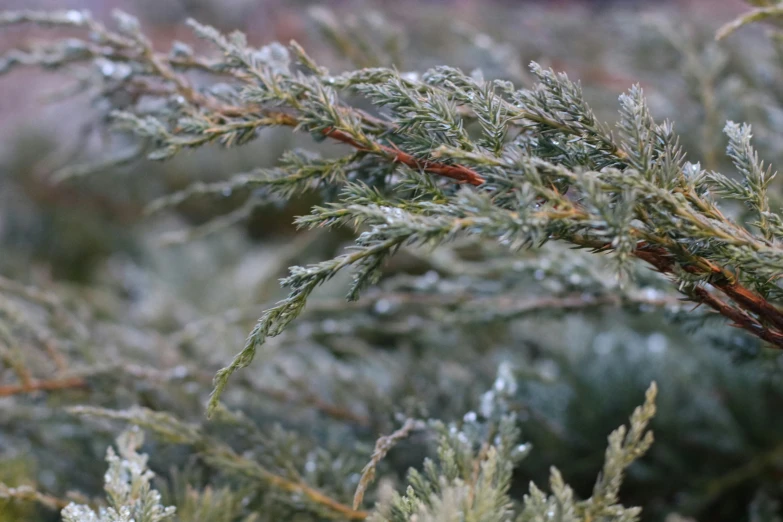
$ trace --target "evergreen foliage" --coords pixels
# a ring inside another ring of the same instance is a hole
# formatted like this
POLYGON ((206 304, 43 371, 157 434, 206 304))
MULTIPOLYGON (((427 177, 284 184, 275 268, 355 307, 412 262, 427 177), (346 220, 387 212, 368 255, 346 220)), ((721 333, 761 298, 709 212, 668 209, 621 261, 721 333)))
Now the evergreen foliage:
MULTIPOLYGON (((158 52, 136 18, 117 11, 110 27, 83 10, 0 12, 0 27, 32 23, 82 34, 9 52, 0 57, 0 74, 28 65, 72 74, 129 147, 94 163, 66 166, 53 175, 58 187, 88 187, 106 172, 145 160, 176 161, 188 152, 207 147, 265 147, 269 128, 285 127, 309 137, 317 146, 287 149, 276 164, 208 181, 195 180, 146 202, 145 216, 167 216, 201 201, 217 207, 238 196, 231 209, 167 238, 172 243, 199 240, 215 250, 192 273, 216 291, 206 314, 189 288, 175 293, 126 258, 85 287, 0 276, 0 377, 0 411, 8 455, 0 454, 4 466, 30 448, 54 476, 73 480, 36 488, 18 482, 30 469, 0 480, 0 493, 13 517, 34 516, 36 503, 68 521, 376 520, 584 521, 695 516, 772 520, 779 511, 780 422, 770 415, 781 403, 783 228, 775 172, 756 150, 776 152, 763 121, 759 145, 749 124, 726 123, 724 160, 711 151, 718 77, 675 33, 662 33, 699 66, 688 67, 704 112, 701 132, 676 133, 674 123, 655 119, 653 103, 638 84, 619 96, 617 125, 604 123, 603 107, 593 109, 581 84, 534 61, 527 72, 508 66, 497 80, 447 65, 400 73, 397 39, 377 20, 345 29, 324 9, 313 13, 325 36, 355 65, 334 73, 295 42, 253 48, 245 35, 188 21, 205 51, 176 41, 168 52, 158 52), (257 257, 232 227, 263 209, 300 201, 309 209, 293 221, 302 232, 271 258, 257 257), (254 288, 240 296, 224 289, 216 267, 235 254, 258 265, 254 288), (68 490, 96 491, 96 477, 82 472, 114 436, 116 421, 132 425, 106 453, 105 500, 86 498, 68 490), (607 427, 632 407, 643 388, 648 393, 627 427, 612 431, 604 456, 596 454, 607 427), (665 439, 653 447, 648 426, 655 412, 656 381, 663 387, 657 420, 665 439), (164 479, 153 484, 139 427, 155 435, 149 450, 164 479), (279 302, 269 282, 291 264, 279 302), (645 508, 627 507, 620 490, 630 472, 628 498, 645 508), (370 45, 360 31, 368 26, 380 33, 370 45), (534 483, 548 475, 550 495, 534 483), (705 138, 692 153, 693 133, 705 138), (348 249, 336 242, 352 233, 348 249)), ((140 247, 173 280, 193 251, 140 247)), ((719 31, 720 39, 748 23, 780 17, 776 3, 768 2, 719 31)), ((501 45, 480 34, 479 42, 497 57, 501 45)))

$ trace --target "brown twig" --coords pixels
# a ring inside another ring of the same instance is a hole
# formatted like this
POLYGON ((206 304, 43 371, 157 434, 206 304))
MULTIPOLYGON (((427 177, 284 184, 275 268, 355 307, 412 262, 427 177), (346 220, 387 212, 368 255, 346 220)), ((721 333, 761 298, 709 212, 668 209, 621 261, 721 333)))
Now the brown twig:
MULTIPOLYGON (((722 292, 740 306, 756 314, 779 329, 783 329, 783 312, 759 295, 746 288, 737 281, 735 277, 724 269, 702 259, 697 259, 696 263, 684 265, 683 269, 688 272, 697 275, 705 273, 704 265, 712 276, 709 281, 711 285, 722 292)), ((659 247, 651 247, 642 243, 637 253, 638 257, 652 264, 664 273, 671 273, 674 268, 674 259, 667 251, 659 247)))
POLYGON ((709 306, 725 317, 731 319, 733 322, 732 326, 738 327, 753 332, 760 338, 778 347, 783 347, 783 334, 765 327, 745 312, 726 303, 702 287, 697 286, 693 290, 693 292, 701 302, 709 306))
POLYGON ((4 397, 9 396, 40 391, 51 391, 65 389, 70 389, 85 388, 88 386, 86 380, 80 377, 47 380, 34 380, 24 384, 0 386, 0 397, 4 397))
MULTIPOLYGON (((464 183, 476 186, 482 185, 485 181, 483 177, 473 170, 461 165, 452 165, 426 160, 418 159, 405 152, 400 149, 378 144, 379 149, 387 156, 396 162, 404 164, 414 169, 449 178, 454 180, 460 183, 464 183)), ((343 143, 347 144, 360 150, 369 151, 365 146, 357 142, 353 137, 342 131, 334 129, 328 129, 323 133, 327 136, 343 143)))
POLYGON ((295 482, 285 479, 276 475, 273 475, 267 478, 271 483, 283 490, 294 493, 300 493, 312 501, 325 506, 349 520, 363 520, 369 517, 370 513, 366 511, 354 509, 337 501, 317 490, 303 483, 295 482))
MULTIPOLYGON (((768 342, 778 349, 783 349, 783 335, 778 325, 783 323, 783 313, 763 297, 749 290, 736 280, 730 272, 698 256, 692 256, 688 263, 681 263, 680 267, 690 274, 707 276, 707 282, 736 303, 740 308, 729 305, 702 287, 696 287, 690 295, 695 301, 708 306, 733 322, 732 326, 744 329, 753 335, 768 342), (767 323, 771 323, 772 327, 752 317, 748 312, 751 312, 767 323)), ((634 256, 650 264, 661 274, 673 274, 678 263, 673 253, 661 246, 653 245, 646 241, 639 241, 634 256)), ((611 250, 611 244, 581 236, 573 236, 565 239, 579 247, 589 248, 596 252, 603 252, 611 250)))
MULTIPOLYGON (((709 283, 736 303, 742 310, 729 305, 712 294, 702 287, 697 286, 694 290, 694 297, 734 322, 734 326, 739 327, 772 344, 776 347, 783 349, 783 333, 772 329, 750 316, 745 310, 750 311, 779 330, 783 325, 783 313, 761 296, 744 287, 724 270, 705 260, 697 260, 704 263, 684 265, 683 269, 690 273, 698 275, 709 275, 699 265, 706 264, 712 274, 709 283)), ((635 253, 637 257, 651 264, 660 272, 669 274, 673 272, 675 265, 674 259, 669 252, 659 247, 651 247, 642 243, 635 253)))
POLYGON ((218 461, 239 473, 271 485, 283 491, 299 494, 314 503, 324 507, 343 518, 349 520, 363 520, 369 517, 369 512, 355 509, 327 495, 303 482, 289 479, 271 472, 255 463, 244 458, 236 453, 229 446, 213 447, 206 447, 203 443, 197 446, 207 456, 218 461))
MULTIPOLYGON (((452 179, 459 183, 480 186, 485 182, 485 178, 472 169, 459 164, 453 165, 430 160, 419 159, 397 148, 379 143, 374 143, 374 148, 369 148, 344 131, 328 127, 322 132, 325 136, 365 152, 380 153, 396 162, 421 171, 452 179)), ((228 130, 275 125, 298 127, 300 122, 294 115, 281 111, 255 107, 246 108, 220 105, 189 87, 181 80, 175 84, 175 90, 194 106, 205 107, 215 111, 225 118, 246 118, 253 113, 259 113, 264 117, 253 120, 234 122, 208 129, 205 141, 228 130)), ((377 125, 379 120, 372 118, 371 123, 377 125)), ((363 113, 359 113, 363 120, 368 118, 363 113)), ((153 94, 162 94, 156 90, 153 94)))

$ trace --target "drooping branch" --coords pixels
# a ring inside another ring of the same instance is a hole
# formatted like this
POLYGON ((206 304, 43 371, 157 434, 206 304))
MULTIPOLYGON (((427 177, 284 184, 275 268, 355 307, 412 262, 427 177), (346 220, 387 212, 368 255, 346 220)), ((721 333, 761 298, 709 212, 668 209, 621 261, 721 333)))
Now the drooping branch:
MULTIPOLYGON (((113 33, 84 13, 52 15, 27 13, 0 19, 0 23, 34 22, 84 27, 98 34, 100 45, 86 44, 76 58, 82 61, 106 59, 136 63, 145 73, 120 82, 119 88, 176 102, 175 114, 144 116, 131 111, 115 113, 116 119, 160 147, 152 156, 162 160, 182 150, 220 141, 227 146, 249 142, 264 127, 287 126, 348 145, 373 161, 357 166, 371 172, 396 164, 475 187, 485 200, 442 203, 447 197, 421 185, 416 189, 433 197, 428 206, 407 214, 410 223, 399 223, 394 215, 377 217, 377 238, 363 250, 287 278, 294 291, 290 302, 262 321, 233 369, 246 365, 261 339, 276 334, 298 314, 312 290, 348 265, 362 268, 356 289, 371 281, 387 255, 404 244, 443 240, 458 232, 479 233, 495 213, 510 212, 511 230, 499 226, 488 235, 502 241, 530 245, 552 237, 601 251, 613 250, 620 262, 635 257, 682 281, 683 272, 700 281, 682 285, 687 296, 710 307, 746 331, 783 349, 783 313, 764 296, 744 285, 733 273, 734 255, 758 260, 757 280, 768 279, 782 261, 773 241, 772 219, 767 218, 764 238, 724 217, 711 202, 700 197, 710 176, 689 172, 671 125, 656 125, 638 86, 622 97, 619 140, 583 99, 581 87, 564 75, 533 64, 531 70, 540 82, 535 88, 516 90, 498 83, 478 81, 451 67, 428 71, 426 80, 410 80, 389 69, 355 71, 333 78, 294 44, 291 48, 304 72, 292 70, 289 51, 279 45, 251 50, 242 36, 225 36, 214 29, 191 21, 190 26, 223 53, 223 60, 212 62, 194 56, 190 50, 159 54, 128 16, 118 16, 120 30, 113 33), (193 69, 231 78, 237 84, 222 94, 195 86, 183 72, 193 69), (345 91, 362 95, 377 108, 388 108, 393 116, 387 122, 343 102, 336 93, 345 91), (465 130, 460 107, 472 111, 484 134, 475 140, 465 130), (447 219, 451 230, 431 221, 419 229, 416 222, 439 216, 471 214, 470 218, 447 219), (532 140, 508 140, 509 125, 525 125, 532 140), (722 247, 702 255, 694 254, 706 238, 722 247), (567 199, 556 185, 564 179, 575 189, 567 199), (641 220, 645 226, 637 228, 632 221, 641 220), (700 285, 712 285, 715 294, 700 285)), ((734 133, 734 159, 748 164, 750 132, 734 133)), ((354 216, 359 222, 389 202, 365 198, 354 216)), ((51 64, 55 53, 17 57, 15 64, 51 64)), ((352 213, 342 210, 343 215, 323 213, 323 225, 330 226, 352 213)), ((736 187, 713 176, 712 184, 723 183, 729 193, 736 187)), ((768 177, 756 175, 756 186, 768 177)))

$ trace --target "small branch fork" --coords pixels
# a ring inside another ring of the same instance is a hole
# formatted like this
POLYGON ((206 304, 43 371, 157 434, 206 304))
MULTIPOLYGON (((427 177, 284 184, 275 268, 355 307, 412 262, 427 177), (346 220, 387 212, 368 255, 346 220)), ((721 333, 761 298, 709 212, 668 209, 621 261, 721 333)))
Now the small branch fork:
MULTIPOLYGON (((692 297, 700 303, 705 304, 733 322, 733 326, 743 329, 779 349, 783 349, 783 312, 759 295, 746 288, 727 274, 723 269, 709 263, 711 271, 710 284, 734 302, 737 308, 720 299, 702 286, 693 287, 692 297), (748 312, 755 314, 759 319, 754 318, 748 312)), ((649 263, 662 273, 667 274, 673 273, 675 266, 674 258, 664 249, 642 243, 635 253, 636 257, 649 263)), ((682 269, 693 274, 704 274, 703 270, 693 265, 684 265, 682 269)))

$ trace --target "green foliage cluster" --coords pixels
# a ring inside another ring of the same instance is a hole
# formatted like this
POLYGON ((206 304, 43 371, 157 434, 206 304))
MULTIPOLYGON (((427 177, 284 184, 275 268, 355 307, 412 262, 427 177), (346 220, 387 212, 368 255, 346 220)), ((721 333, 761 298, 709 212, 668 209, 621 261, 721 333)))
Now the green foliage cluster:
MULTIPOLYGON (((127 149, 96 163, 64 167, 53 176, 57 186, 87 190, 102 174, 142 159, 175 161, 191 149, 266 146, 270 128, 287 127, 317 143, 317 147, 289 148, 274 165, 215 180, 193 180, 146 203, 147 216, 172 216, 197 201, 218 207, 237 197, 227 210, 167 239, 195 243, 163 250, 143 237, 138 246, 148 265, 116 257, 86 286, 43 280, 6 261, 0 267, 16 277, 0 277, 0 439, 9 449, 0 454, 3 466, 32 453, 31 467, 2 478, 0 494, 11 519, 60 512, 64 521, 255 520, 614 520, 692 516, 773 520, 779 508, 780 422, 773 415, 783 400, 778 352, 783 345, 781 218, 774 170, 761 160, 749 124, 715 123, 770 109, 759 122, 762 155, 779 160, 772 84, 783 76, 765 51, 777 44, 750 42, 760 70, 753 71, 738 57, 661 27, 656 41, 635 44, 673 48, 682 54, 682 94, 700 110, 679 135, 672 123, 655 119, 656 105, 637 84, 620 96, 617 125, 604 124, 606 104, 593 108, 582 85, 534 61, 527 72, 515 66, 508 48, 481 33, 462 30, 458 38, 495 60, 486 71, 440 66, 400 73, 400 39, 376 19, 340 22, 325 10, 312 12, 324 35, 354 66, 333 73, 298 44, 251 47, 245 35, 187 22, 206 50, 175 41, 168 53, 158 52, 133 16, 117 12, 112 28, 82 11, 2 12, 0 27, 31 23, 87 32, 89 36, 44 42, 0 57, 0 73, 31 65, 77 75, 77 91, 91 94, 104 121, 124 136, 127 149), (267 253, 259 251, 233 227, 263 209, 299 201, 309 209, 294 221, 304 232, 267 253), (107 454, 106 499, 92 498, 100 486, 93 462, 114 437, 116 420, 153 433, 149 451, 163 480, 153 483, 138 428, 123 433, 107 454), (616 425, 646 388, 647 400, 599 453, 608 426, 616 425), (652 448, 648 425, 655 411, 656 380, 663 388, 656 422, 665 439, 652 448), (749 94, 741 114, 730 114, 718 102, 744 90, 749 94), (275 303, 274 279, 290 264, 282 298, 275 303), (626 496, 646 510, 626 507, 619 494, 627 473, 626 496), (252 271, 252 284, 227 284, 252 271), (534 485, 548 476, 550 495, 534 485), (724 158, 714 151, 721 139, 727 143, 724 158), (347 229, 353 244, 340 248, 347 229), (178 291, 160 284, 180 280, 178 291)), ((743 24, 779 17, 777 5, 764 5, 719 32, 723 38, 743 24)), ((622 27, 626 18, 600 21, 622 27)))

